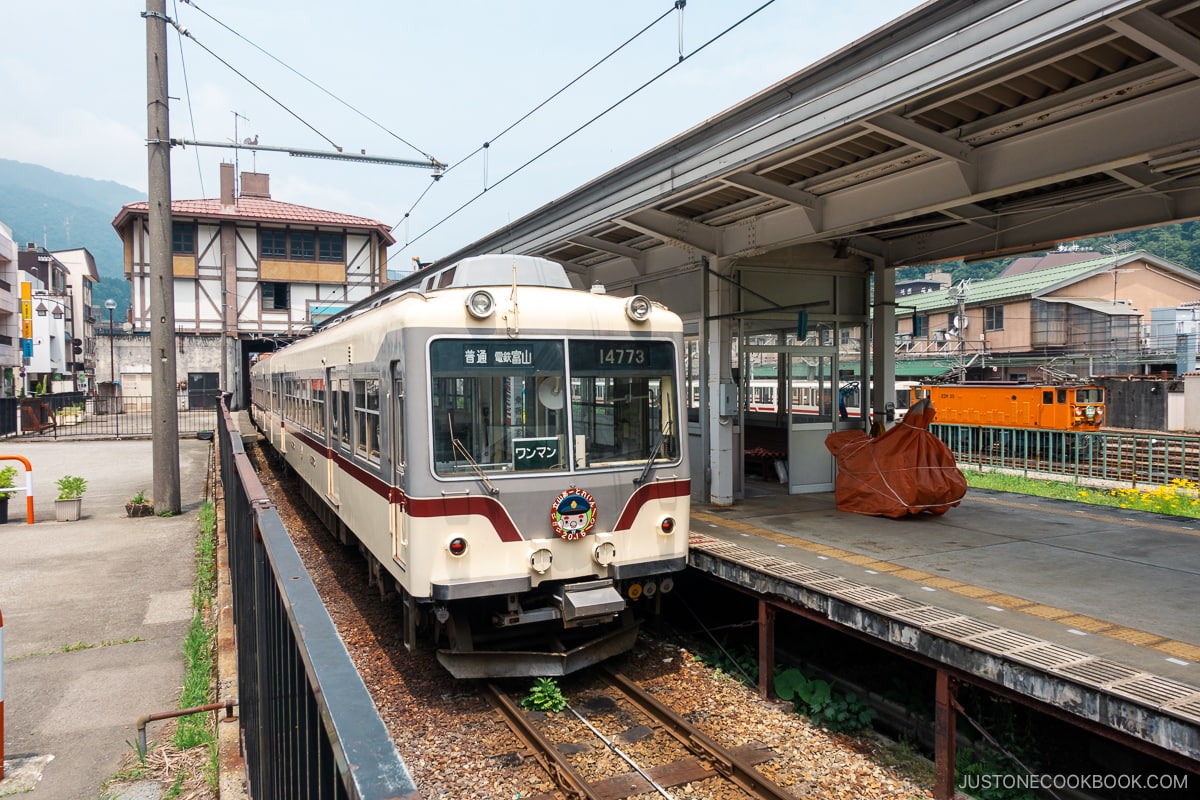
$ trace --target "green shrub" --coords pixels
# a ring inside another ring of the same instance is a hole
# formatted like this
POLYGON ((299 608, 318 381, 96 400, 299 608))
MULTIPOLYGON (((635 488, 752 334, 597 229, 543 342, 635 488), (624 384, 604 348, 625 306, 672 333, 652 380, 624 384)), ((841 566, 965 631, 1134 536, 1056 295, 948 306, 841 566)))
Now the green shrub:
MULTIPOLYGON (((16 486, 17 469, 12 466, 6 466, 0 469, 0 489, 2 489, 16 486)), ((9 500, 17 493, 9 491, 0 491, 0 500, 9 500)))
POLYGON ((815 723, 832 731, 847 732, 869 727, 876 714, 875 710, 853 693, 842 695, 836 693, 827 681, 808 678, 795 668, 789 668, 778 672, 774 682, 775 693, 782 699, 792 701, 796 710, 806 715, 815 723))
POLYGON ((56 485, 59 491, 58 495, 56 499, 61 500, 73 499, 82 497, 87 488, 87 483, 86 479, 76 476, 66 475, 56 481, 56 485))
POLYGON ((530 694, 523 699, 520 704, 522 708, 553 713, 561 711, 566 707, 567 701, 560 688, 552 678, 537 678, 531 689, 530 694))

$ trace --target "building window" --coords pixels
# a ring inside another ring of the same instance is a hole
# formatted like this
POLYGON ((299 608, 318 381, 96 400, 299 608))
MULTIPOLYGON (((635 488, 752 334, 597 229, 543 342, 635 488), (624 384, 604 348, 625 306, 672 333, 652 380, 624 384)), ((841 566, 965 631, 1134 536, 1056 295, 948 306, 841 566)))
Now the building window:
POLYGON ((319 260, 323 262, 344 263, 345 257, 345 235, 332 233, 319 233, 315 231, 288 231, 276 229, 261 229, 260 234, 260 256, 265 259, 274 259, 304 261, 312 261, 319 260))
POLYGON ((1004 326, 1004 307, 1000 305, 991 306, 985 307, 984 311, 985 331, 991 331, 1002 330, 1004 326))
POLYGON ((271 258, 286 259, 287 255, 287 235, 285 231, 279 230, 262 230, 260 240, 261 258, 271 258))
POLYGON ((318 259, 323 262, 329 262, 344 263, 344 239, 342 235, 329 233, 322 233, 317 235, 318 253, 318 259))
POLYGON ((928 336, 928 316, 914 315, 913 318, 913 338, 922 338, 928 336))
POLYGON ((311 261, 316 259, 316 246, 315 248, 316 234, 313 232, 294 231, 290 233, 290 259, 311 261))
POLYGON ((185 255, 195 255, 196 252, 195 241, 196 234, 194 225, 190 224, 172 224, 172 250, 174 254, 185 255))
POLYGON ((262 304, 262 308, 266 309, 285 310, 289 308, 289 287, 287 283, 279 282, 264 282, 261 284, 262 304))

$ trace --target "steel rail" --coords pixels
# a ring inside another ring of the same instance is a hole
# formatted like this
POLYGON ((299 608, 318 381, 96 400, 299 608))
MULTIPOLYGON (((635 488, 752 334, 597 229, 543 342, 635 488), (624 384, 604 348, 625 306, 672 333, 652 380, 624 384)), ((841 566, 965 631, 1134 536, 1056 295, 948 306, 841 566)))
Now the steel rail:
POLYGON ((518 706, 494 683, 488 682, 486 686, 488 699, 496 706, 513 732, 523 741, 548 774, 553 776, 561 788, 587 800, 605 800, 605 796, 595 792, 586 780, 574 769, 563 755, 530 723, 522 709, 518 706))
POLYGON ((751 764, 715 742, 693 725, 647 693, 630 678, 610 667, 604 667, 605 671, 616 685, 643 713, 657 721, 687 749, 712 761, 716 770, 752 796, 774 800, 796 800, 795 796, 757 772, 751 764))

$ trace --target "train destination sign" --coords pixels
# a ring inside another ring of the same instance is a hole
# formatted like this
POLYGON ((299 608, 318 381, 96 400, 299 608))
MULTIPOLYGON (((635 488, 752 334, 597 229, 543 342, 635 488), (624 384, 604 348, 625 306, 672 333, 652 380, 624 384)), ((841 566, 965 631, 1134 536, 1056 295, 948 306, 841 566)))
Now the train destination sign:
POLYGON ((562 372, 564 361, 561 343, 553 341, 524 340, 520 341, 477 339, 468 340, 454 339, 443 339, 432 342, 430 348, 431 364, 434 375, 447 375, 478 371, 500 371, 506 373, 538 373, 551 370, 562 372))

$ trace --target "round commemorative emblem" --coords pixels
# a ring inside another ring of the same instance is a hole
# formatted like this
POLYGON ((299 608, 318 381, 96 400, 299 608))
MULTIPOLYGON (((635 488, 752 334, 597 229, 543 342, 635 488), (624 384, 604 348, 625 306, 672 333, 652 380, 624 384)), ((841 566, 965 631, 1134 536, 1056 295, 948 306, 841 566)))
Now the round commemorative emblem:
POLYGON ((563 540, 574 540, 581 539, 594 527, 596 516, 596 504, 594 498, 586 491, 572 487, 558 495, 551 505, 550 519, 553 530, 563 540))

